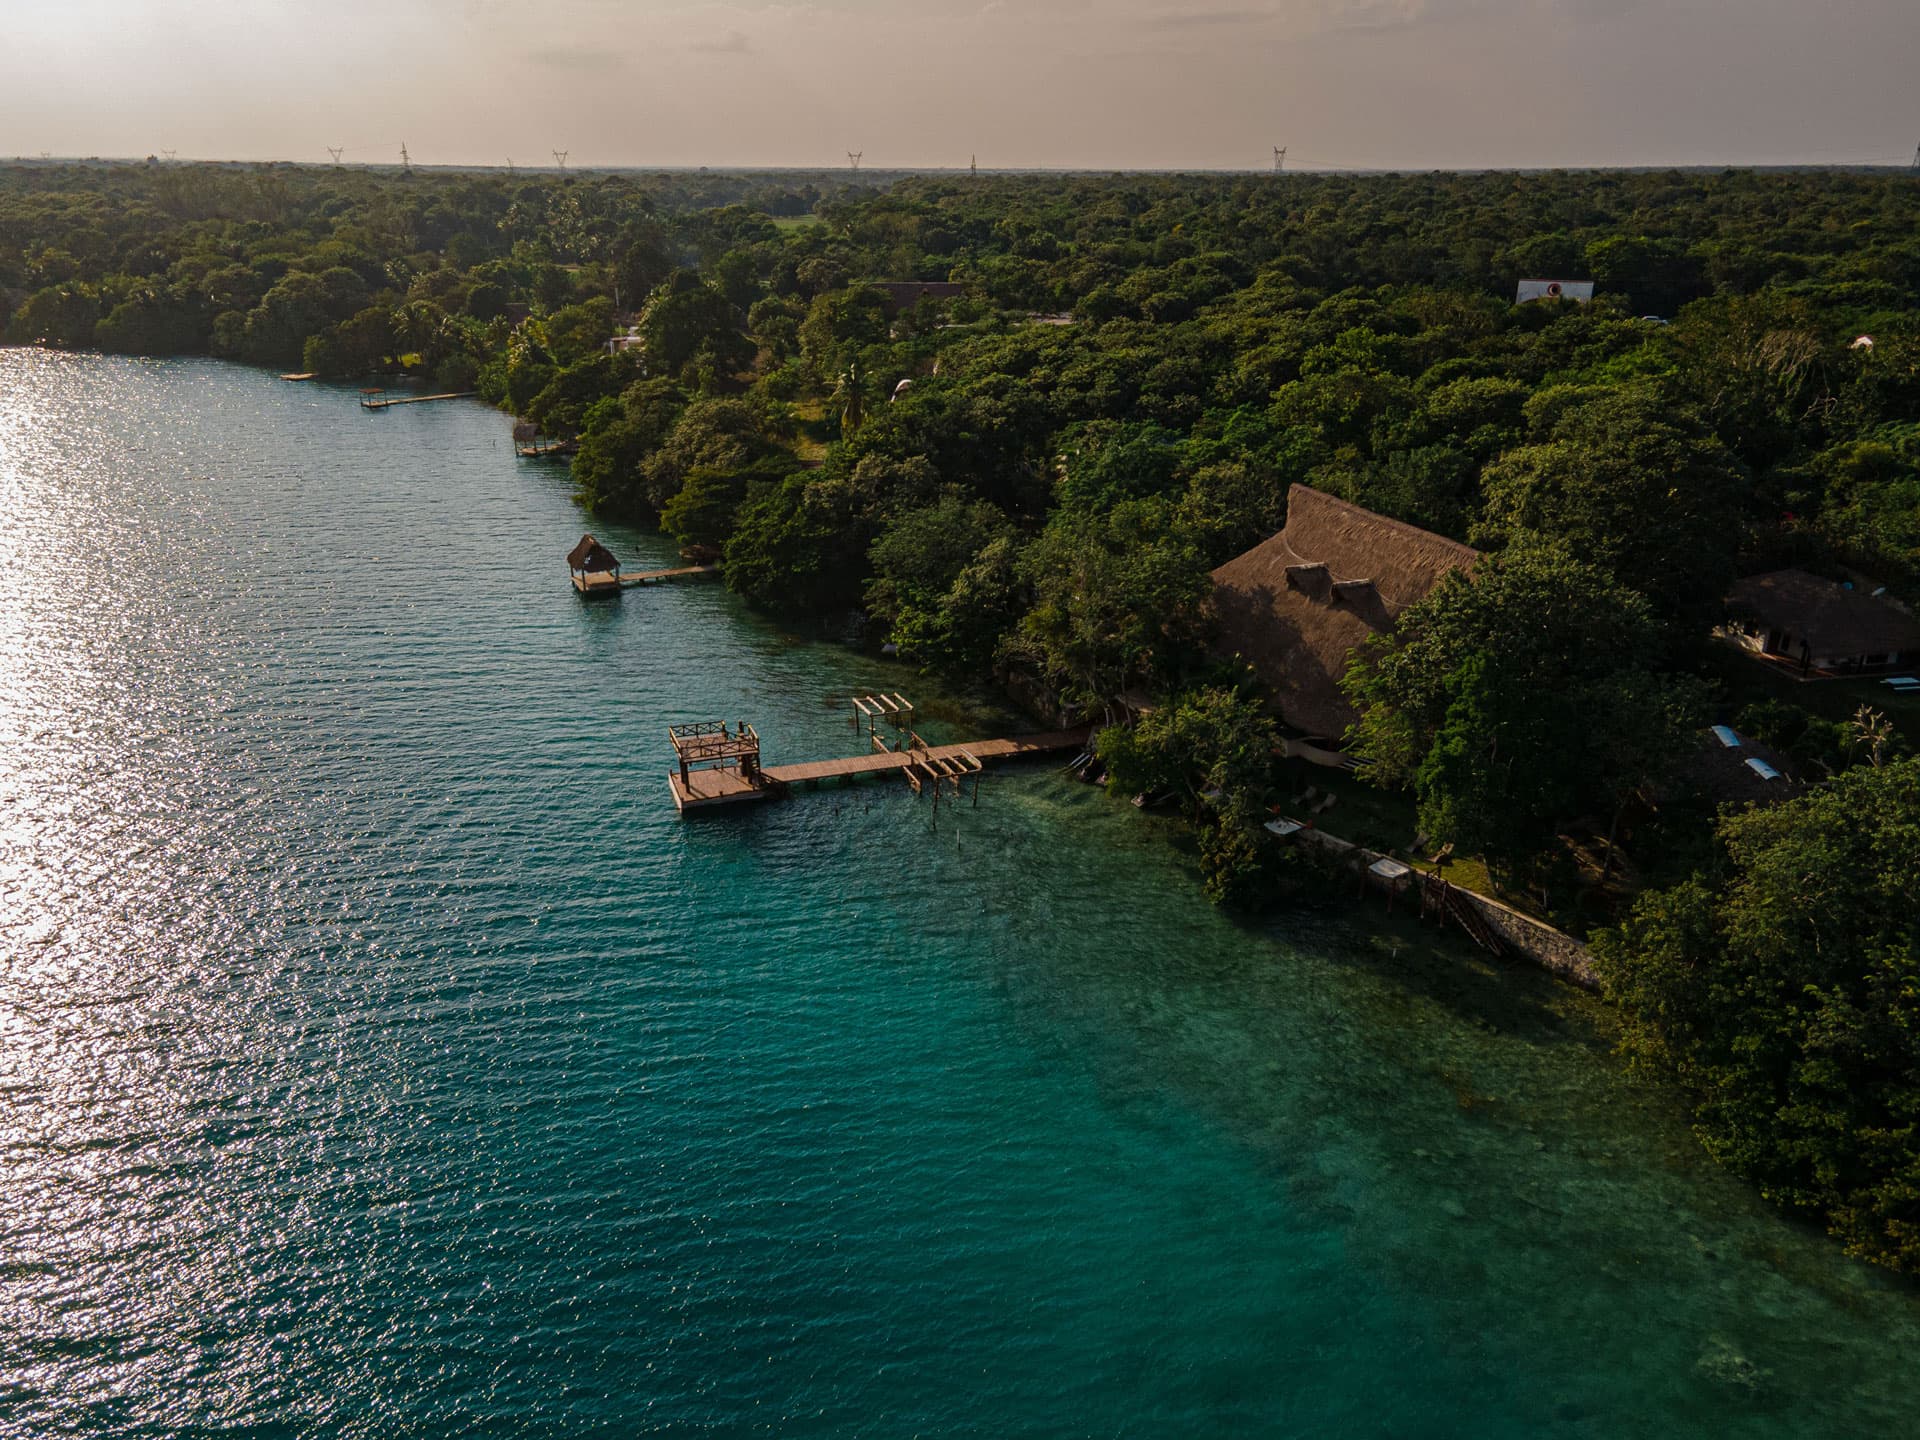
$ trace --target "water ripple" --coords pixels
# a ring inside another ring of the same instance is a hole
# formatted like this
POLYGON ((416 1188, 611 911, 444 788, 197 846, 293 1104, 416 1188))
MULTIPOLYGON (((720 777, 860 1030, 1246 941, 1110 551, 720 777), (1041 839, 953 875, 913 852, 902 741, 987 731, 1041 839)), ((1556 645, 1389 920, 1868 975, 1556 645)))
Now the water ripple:
MULTIPOLYGON (((750 718, 788 760, 858 748, 839 698, 858 688, 911 689, 964 719, 965 700, 753 620, 717 587, 654 590, 583 607, 558 562, 583 525, 554 472, 514 461, 501 417, 469 404, 362 413, 351 394, 217 365, 0 352, 0 1434, 776 1434, 1897 1435, 1911 1415, 1915 1298, 1775 1218, 1703 1160, 1667 1103, 1620 1080, 1591 1008, 1532 977, 1320 914, 1249 932, 1205 908, 1156 826, 1042 770, 994 779, 980 808, 930 818, 903 790, 874 787, 683 825, 665 803, 661 727, 683 719, 750 718)), ((667 558, 658 540, 611 532, 634 563, 667 558)))

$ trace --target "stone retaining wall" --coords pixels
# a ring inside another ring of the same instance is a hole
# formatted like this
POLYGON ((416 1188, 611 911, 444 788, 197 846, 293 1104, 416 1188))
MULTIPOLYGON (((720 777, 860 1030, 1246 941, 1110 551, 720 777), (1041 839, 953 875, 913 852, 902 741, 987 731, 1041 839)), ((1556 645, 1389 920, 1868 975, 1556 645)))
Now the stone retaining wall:
MULTIPOLYGON (((1565 981, 1589 990, 1599 989, 1589 948, 1562 931, 1493 899, 1455 885, 1452 892, 1472 908, 1504 946, 1565 981)), ((1422 883, 1418 870, 1413 877, 1390 881, 1374 875, 1367 869, 1379 859, 1390 858, 1315 828, 1306 828, 1291 837, 1364 873, 1368 886, 1384 893, 1406 894, 1422 883)))
POLYGON ((1489 927, 1505 944, 1563 980, 1589 990, 1597 991, 1599 986, 1589 949, 1574 938, 1545 923, 1483 895, 1454 887, 1464 900, 1475 908, 1489 927))

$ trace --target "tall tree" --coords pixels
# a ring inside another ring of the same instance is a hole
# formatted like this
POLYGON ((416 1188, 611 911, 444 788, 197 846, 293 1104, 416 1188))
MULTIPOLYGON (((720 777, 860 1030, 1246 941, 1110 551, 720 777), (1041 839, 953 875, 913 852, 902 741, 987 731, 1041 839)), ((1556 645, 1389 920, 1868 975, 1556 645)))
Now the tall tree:
POLYGON ((1719 442, 1672 398, 1640 387, 1592 392, 1559 415, 1548 441, 1508 452, 1484 474, 1485 515, 1473 538, 1480 544, 1505 543, 1529 535, 1553 538, 1654 600, 1664 614, 1696 621, 1722 598, 1733 578, 1744 522, 1742 503, 1748 486, 1742 469, 1719 442))
POLYGON ((1365 775, 1382 783, 1411 785, 1418 797, 1423 830, 1507 865, 1525 864, 1550 847, 1559 826, 1583 816, 1612 817, 1631 790, 1651 779, 1684 750, 1698 721, 1698 687, 1657 669, 1660 631, 1646 601, 1607 574, 1552 545, 1531 542, 1482 560, 1471 577, 1455 571, 1426 599, 1403 614, 1394 633, 1370 641, 1355 657, 1343 684, 1362 715, 1351 736, 1365 775), (1634 737, 1629 745, 1611 743, 1615 733, 1634 737))
POLYGON ((1854 1254, 1920 1274, 1920 933, 1913 886, 1920 869, 1920 758, 1852 769, 1786 804, 1748 810, 1721 821, 1719 871, 1643 897, 1620 929, 1595 937, 1602 982, 1629 1019, 1624 1044, 1640 1061, 1677 1078, 1693 1093, 1700 1133, 1718 1159, 1758 1181, 1768 1198, 1794 1212, 1821 1217, 1854 1254))

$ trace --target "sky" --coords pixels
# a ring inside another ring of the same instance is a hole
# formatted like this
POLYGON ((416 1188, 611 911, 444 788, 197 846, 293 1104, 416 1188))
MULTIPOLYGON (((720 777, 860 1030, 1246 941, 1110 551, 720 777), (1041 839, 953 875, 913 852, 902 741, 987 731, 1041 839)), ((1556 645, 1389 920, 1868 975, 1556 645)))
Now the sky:
POLYGON ((857 149, 868 168, 964 167, 976 156, 981 168, 1269 168, 1274 145, 1288 146, 1290 168, 1444 168, 1675 164, 1908 163, 1920 141, 1920 0, 1134 0, 393 0, 0 0, 0 155, 140 156, 174 150, 181 158, 327 160, 327 146, 345 146, 347 163, 396 163, 403 141, 416 164, 547 164, 563 149, 573 166, 839 166, 857 149))

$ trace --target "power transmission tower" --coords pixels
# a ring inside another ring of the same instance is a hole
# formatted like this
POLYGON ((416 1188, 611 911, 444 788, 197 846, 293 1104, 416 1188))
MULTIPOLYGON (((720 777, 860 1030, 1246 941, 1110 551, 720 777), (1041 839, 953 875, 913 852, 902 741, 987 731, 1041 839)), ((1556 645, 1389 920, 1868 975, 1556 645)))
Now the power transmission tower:
POLYGON ((169 149, 163 149, 161 152, 168 162, 172 162, 175 158, 177 154, 177 150, 169 149))
POLYGON ((852 169, 858 172, 864 152, 846 152, 852 169))
POLYGON ((564 170, 566 166, 570 150, 555 150, 551 152, 559 169, 564 170))
POLYGON ((1276 174, 1283 172, 1288 147, 1276 146, 1273 149, 1273 169, 1276 174))
POLYGON ((1913 162, 1913 168, 1920 171, 1920 146, 1917 146, 1913 162))
POLYGON ((970 157, 970 175, 977 176, 977 154, 970 157))
POLYGON ((510 177, 514 174, 515 168, 514 163, 509 155, 506 159, 506 167, 510 177))
POLYGON ((400 144, 400 153, 402 161, 403 170, 410 170, 410 156, 405 141, 400 144))
POLYGON ((330 146, 325 147, 330 155, 335 168, 339 168, 345 147, 335 147, 330 146))

